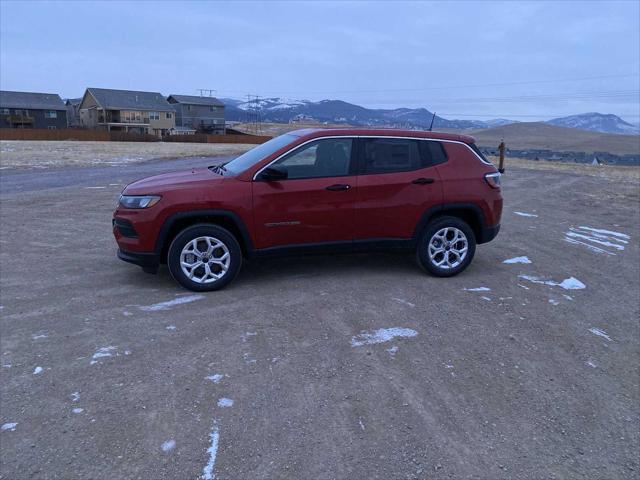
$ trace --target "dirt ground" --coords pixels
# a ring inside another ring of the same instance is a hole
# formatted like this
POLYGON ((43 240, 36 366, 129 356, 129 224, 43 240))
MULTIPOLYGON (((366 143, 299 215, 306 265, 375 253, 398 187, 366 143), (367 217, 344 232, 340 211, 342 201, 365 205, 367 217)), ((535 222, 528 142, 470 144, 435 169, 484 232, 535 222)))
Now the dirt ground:
POLYGON ((2 140, 0 144, 0 168, 4 170, 19 168, 53 168, 75 166, 92 166, 105 165, 120 166, 155 159, 226 155, 236 155, 244 152, 255 146, 251 144, 218 144, 159 142, 106 142, 84 141, 12 141, 2 140))
POLYGON ((2 170, 0 245, 0 478, 5 479, 381 479, 626 479, 639 478, 640 421, 640 206, 638 181, 585 174, 583 170, 538 169, 512 164, 503 179, 505 203, 501 232, 494 242, 479 246, 470 269, 451 279, 432 278, 417 268, 411 255, 380 254, 300 257, 246 262, 237 280, 223 291, 198 296, 178 288, 164 268, 154 277, 116 259, 110 217, 121 186, 139 176, 175 168, 175 162, 141 162, 134 167, 59 169, 51 183, 37 181, 42 171, 2 170), (55 182, 65 171, 72 184, 55 182))

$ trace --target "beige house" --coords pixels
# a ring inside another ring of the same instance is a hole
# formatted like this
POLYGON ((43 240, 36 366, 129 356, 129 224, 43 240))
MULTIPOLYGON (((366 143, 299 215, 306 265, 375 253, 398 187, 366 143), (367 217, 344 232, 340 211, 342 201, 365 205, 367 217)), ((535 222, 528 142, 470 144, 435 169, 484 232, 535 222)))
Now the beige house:
POLYGON ((86 128, 149 134, 162 135, 167 134, 169 130, 175 127, 175 110, 160 93, 152 92, 133 91, 93 88, 87 88, 79 107, 81 126, 86 128))

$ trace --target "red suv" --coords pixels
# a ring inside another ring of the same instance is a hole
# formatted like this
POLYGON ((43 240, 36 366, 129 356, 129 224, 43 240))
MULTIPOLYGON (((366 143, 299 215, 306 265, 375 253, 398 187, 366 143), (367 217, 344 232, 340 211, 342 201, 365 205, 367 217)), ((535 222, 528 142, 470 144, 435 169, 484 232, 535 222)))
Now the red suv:
POLYGON ((131 183, 123 191, 113 217, 113 231, 119 247, 118 258, 142 266, 146 272, 156 273, 161 263, 167 263, 172 276, 183 286, 194 291, 217 290, 232 281, 239 271, 244 258, 277 253, 327 250, 404 249, 416 251, 418 264, 434 275, 443 277, 455 275, 467 267, 474 256, 476 245, 492 240, 498 234, 503 201, 500 189, 500 174, 475 146, 473 138, 456 134, 378 129, 304 129, 284 134, 256 147, 226 164, 154 176, 131 183))

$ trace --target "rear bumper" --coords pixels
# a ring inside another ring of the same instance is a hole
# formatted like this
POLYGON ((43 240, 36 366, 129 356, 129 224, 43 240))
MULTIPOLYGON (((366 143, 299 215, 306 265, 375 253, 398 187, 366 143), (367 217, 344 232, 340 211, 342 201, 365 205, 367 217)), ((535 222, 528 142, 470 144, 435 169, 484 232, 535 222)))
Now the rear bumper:
POLYGON ((129 252, 119 249, 117 253, 118 258, 126 262, 140 266, 146 273, 157 273, 160 264, 158 256, 154 253, 145 253, 129 252))
POLYGON ((481 244, 489 242, 495 238, 498 234, 500 230, 500 224, 493 226, 485 226, 482 230, 481 234, 477 240, 477 244, 481 244))

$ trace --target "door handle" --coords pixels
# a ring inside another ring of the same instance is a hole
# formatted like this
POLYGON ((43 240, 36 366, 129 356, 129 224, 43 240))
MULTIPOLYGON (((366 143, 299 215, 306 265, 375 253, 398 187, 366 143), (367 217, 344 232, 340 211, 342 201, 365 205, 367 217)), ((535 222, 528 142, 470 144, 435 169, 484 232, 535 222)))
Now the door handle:
POLYGON ((352 187, 348 184, 336 184, 326 187, 326 190, 333 191, 339 191, 348 190, 352 187))
POLYGON ((417 184, 421 185, 430 184, 434 183, 435 180, 432 178, 419 178, 412 181, 413 184, 417 184))

